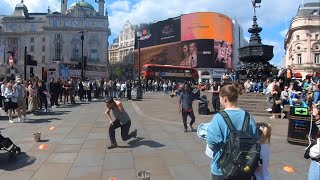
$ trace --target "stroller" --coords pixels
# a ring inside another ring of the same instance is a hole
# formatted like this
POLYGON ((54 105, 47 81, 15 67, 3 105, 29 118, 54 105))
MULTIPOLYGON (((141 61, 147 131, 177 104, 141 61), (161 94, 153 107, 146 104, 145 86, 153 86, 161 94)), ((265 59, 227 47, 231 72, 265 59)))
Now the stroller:
POLYGON ((204 95, 200 97, 199 100, 198 107, 199 105, 198 110, 199 112, 198 113, 202 115, 207 115, 209 114, 208 103, 207 96, 204 95))
POLYGON ((16 155, 20 153, 21 153, 21 151, 20 147, 19 147, 12 142, 10 138, 6 138, 1 135, 1 131, 0 133, 0 150, 3 150, 1 149, 8 151, 10 153, 9 156, 10 159, 14 157, 16 155))

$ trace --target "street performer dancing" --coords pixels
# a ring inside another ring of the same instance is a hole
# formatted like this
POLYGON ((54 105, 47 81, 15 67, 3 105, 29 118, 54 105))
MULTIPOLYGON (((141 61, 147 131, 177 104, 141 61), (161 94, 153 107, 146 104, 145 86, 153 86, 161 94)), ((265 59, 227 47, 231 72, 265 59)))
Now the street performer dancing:
POLYGON ((109 131, 109 135, 111 144, 108 147, 108 149, 112 149, 117 147, 117 143, 115 137, 115 129, 121 127, 121 136, 123 141, 125 141, 133 137, 135 138, 137 135, 137 131, 136 129, 129 134, 129 130, 131 125, 131 120, 129 116, 125 110, 121 102, 119 101, 114 100, 111 98, 106 101, 106 104, 107 108, 105 113, 108 115, 110 122, 109 131), (113 122, 110 112, 112 109, 112 113, 115 118, 113 122))

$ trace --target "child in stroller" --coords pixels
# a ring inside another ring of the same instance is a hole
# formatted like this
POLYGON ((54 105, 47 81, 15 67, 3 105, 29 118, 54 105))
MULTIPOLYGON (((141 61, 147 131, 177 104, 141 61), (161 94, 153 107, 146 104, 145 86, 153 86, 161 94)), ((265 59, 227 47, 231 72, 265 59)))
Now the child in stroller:
POLYGON ((17 154, 21 153, 21 151, 20 147, 16 146, 11 140, 10 138, 6 138, 1 135, 1 131, 0 134, 0 150, 2 150, 2 149, 7 151, 11 154, 9 154, 9 158, 12 158, 17 154))

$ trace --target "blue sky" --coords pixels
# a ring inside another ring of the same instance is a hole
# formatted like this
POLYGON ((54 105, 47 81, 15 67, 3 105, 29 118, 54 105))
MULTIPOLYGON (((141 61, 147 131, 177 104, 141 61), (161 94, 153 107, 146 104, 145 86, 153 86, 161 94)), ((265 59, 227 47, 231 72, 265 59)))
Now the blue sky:
MULTIPOLYGON (((158 20, 162 20, 182 14, 203 11, 209 11, 222 13, 238 21, 244 29, 246 38, 250 37, 249 33, 247 33, 247 29, 251 27, 253 11, 251 0, 198 0, 194 1, 184 0, 106 0, 106 8, 108 9, 110 28, 112 32, 112 36, 108 38, 110 43, 121 29, 127 19, 131 21, 134 24, 153 22, 158 20)), ((275 56, 270 63, 277 65, 281 65, 281 61, 284 55, 283 43, 286 30, 290 24, 291 19, 294 17, 300 4, 308 2, 314 2, 318 0, 262 0, 261 8, 257 9, 258 23, 263 29, 261 36, 264 44, 274 45, 274 52, 275 56)), ((49 5, 52 11, 59 11, 60 7, 60 0, 25 0, 25 4, 28 8, 30 12, 46 12, 49 5)), ((1 0, 0 13, 2 15, 8 15, 13 12, 14 6, 22 0, 1 0)), ((93 0, 85 0, 94 6, 97 11, 99 5, 93 0)), ((68 6, 77 1, 75 0, 68 0, 68 6)))

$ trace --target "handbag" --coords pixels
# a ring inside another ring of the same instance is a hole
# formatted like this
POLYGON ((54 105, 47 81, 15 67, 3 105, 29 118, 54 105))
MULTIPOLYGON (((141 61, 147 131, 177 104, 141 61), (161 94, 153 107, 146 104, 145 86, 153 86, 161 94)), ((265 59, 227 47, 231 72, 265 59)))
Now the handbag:
POLYGON ((281 104, 281 100, 275 100, 275 104, 277 105, 281 104))

